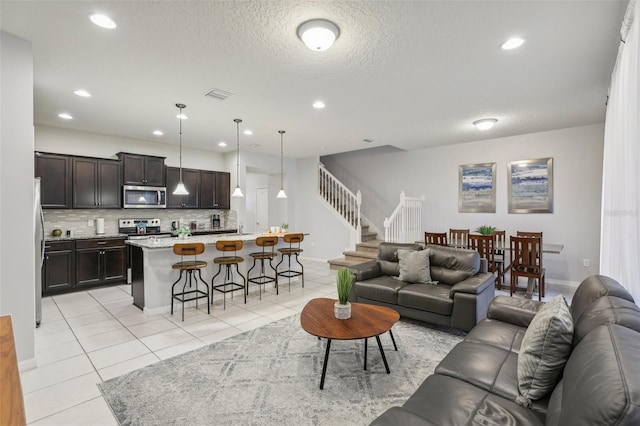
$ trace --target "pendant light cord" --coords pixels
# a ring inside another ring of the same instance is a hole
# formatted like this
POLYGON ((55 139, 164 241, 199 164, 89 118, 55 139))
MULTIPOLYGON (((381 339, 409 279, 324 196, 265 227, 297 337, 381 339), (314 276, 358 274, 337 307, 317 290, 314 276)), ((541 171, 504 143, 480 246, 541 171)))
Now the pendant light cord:
POLYGON ((234 119, 234 122, 236 122, 237 130, 237 147, 236 166, 236 175, 237 187, 239 187, 239 124, 243 121, 240 119, 234 119))
POLYGON ((284 130, 280 130, 279 132, 281 137, 281 189, 283 189, 283 135, 285 132, 284 130))

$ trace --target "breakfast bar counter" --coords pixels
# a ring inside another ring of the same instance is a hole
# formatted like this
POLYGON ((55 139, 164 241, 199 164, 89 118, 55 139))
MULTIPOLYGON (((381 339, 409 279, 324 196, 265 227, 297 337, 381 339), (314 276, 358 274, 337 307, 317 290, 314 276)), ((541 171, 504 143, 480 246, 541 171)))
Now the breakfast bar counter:
MULTIPOLYGON (((255 243, 257 238, 269 234, 222 234, 220 235, 212 235, 190 236, 185 239, 173 238, 153 238, 138 240, 128 240, 127 242, 131 247, 131 279, 133 303, 147 315, 155 315, 169 312, 171 304, 171 286, 179 278, 179 271, 171 269, 171 265, 180 261, 180 257, 173 253, 173 246, 177 243, 195 243, 200 242, 205 245, 205 252, 197 258, 208 263, 207 267, 202 270, 202 276, 206 283, 211 287, 211 278, 217 273, 218 267, 213 265, 213 258, 223 255, 214 248, 217 241, 230 240, 243 240, 244 247, 237 255, 245 258, 245 262, 240 264, 240 272, 246 277, 246 272, 254 264, 248 254, 259 250, 255 243)), ((279 237, 278 247, 284 247, 283 234, 273 234, 279 237)), ((274 267, 279 261, 274 259, 274 267)), ((202 282, 199 287, 203 287, 202 282)))

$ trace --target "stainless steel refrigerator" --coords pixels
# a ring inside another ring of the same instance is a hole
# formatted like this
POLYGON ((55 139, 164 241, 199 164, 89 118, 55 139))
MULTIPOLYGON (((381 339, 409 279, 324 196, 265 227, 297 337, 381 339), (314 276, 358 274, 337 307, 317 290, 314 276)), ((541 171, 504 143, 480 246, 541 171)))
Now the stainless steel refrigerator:
POLYGON ((34 218, 35 262, 35 299, 36 327, 39 327, 42 319, 42 269, 44 258, 44 218, 41 203, 41 191, 40 178, 34 178, 34 218))

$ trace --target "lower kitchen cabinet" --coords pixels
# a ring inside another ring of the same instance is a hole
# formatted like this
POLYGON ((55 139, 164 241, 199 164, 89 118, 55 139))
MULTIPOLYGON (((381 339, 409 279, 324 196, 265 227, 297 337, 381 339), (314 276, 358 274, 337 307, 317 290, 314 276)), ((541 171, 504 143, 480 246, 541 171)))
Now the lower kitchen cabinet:
POLYGON ((45 249, 42 273, 42 288, 43 294, 55 294, 65 292, 72 291, 75 285, 74 268, 74 241, 47 242, 45 244, 45 249))
POLYGON ((88 286, 108 284, 120 284, 126 281, 127 254, 127 250, 124 238, 116 238, 112 239, 98 239, 76 240, 75 264, 76 286, 88 286))

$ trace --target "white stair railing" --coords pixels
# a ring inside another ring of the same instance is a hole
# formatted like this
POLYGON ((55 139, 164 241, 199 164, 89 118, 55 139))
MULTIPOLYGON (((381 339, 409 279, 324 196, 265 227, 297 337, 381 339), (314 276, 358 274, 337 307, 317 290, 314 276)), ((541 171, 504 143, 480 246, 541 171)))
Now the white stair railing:
POLYGON ((352 239, 357 243, 362 243, 361 232, 361 217, 360 213, 361 205, 361 194, 359 190, 356 195, 350 190, 325 168, 323 164, 318 163, 318 194, 338 215, 349 227, 352 233, 352 239))
POLYGON ((384 219, 385 236, 385 242, 404 243, 411 243, 423 240, 421 223, 422 213, 422 206, 424 201, 424 197, 407 197, 403 191, 400 192, 400 201, 390 217, 384 219))

